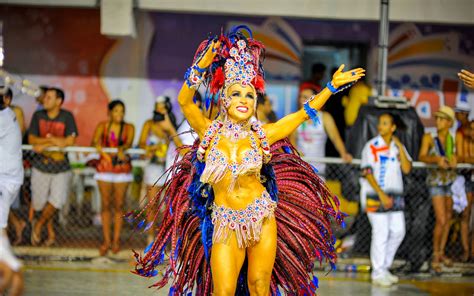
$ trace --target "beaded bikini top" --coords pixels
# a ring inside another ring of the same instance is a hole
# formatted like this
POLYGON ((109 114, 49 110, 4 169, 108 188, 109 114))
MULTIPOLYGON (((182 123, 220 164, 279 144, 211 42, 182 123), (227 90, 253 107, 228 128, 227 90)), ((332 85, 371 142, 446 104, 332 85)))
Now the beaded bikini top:
POLYGON ((218 144, 221 138, 227 134, 223 122, 215 120, 211 125, 205 135, 199 147, 197 156, 200 161, 204 161, 204 157, 207 149, 211 148, 205 159, 205 168, 201 176, 201 182, 213 185, 221 181, 228 172, 232 175, 232 181, 229 188, 229 192, 233 189, 239 176, 254 174, 259 178, 260 176, 260 171, 264 161, 268 162, 271 157, 268 142, 259 122, 253 124, 246 138, 250 139, 251 148, 244 153, 241 161, 231 161, 224 152, 218 148, 218 144), (255 134, 260 140, 263 155, 259 154, 259 149, 255 134))

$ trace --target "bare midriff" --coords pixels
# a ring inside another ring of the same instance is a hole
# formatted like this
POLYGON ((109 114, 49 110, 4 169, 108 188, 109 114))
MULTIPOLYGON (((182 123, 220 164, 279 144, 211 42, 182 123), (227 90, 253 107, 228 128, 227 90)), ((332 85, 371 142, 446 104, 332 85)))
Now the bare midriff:
MULTIPOLYGON (((231 172, 227 172, 221 180, 213 184, 212 185, 214 193, 214 201, 217 205, 235 209, 244 209, 256 199, 260 197, 265 189, 265 188, 260 181, 259 173, 261 166, 257 171, 253 171, 243 175, 238 176, 232 191, 228 191, 233 181, 234 183, 234 178, 231 172)), ((248 141, 244 141, 232 142, 227 139, 223 138, 218 143, 219 150, 225 154, 229 160, 234 160, 240 163, 242 162, 241 156, 243 151, 253 149, 248 141)), ((260 155, 263 152, 259 151, 260 155)))
POLYGON ((233 191, 229 192, 228 187, 232 178, 233 177, 229 173, 227 177, 227 175, 218 183, 213 185, 214 195, 215 198, 214 201, 217 205, 226 207, 234 209, 244 209, 256 199, 260 197, 265 189, 265 187, 261 184, 259 179, 257 179, 255 175, 239 176, 235 187, 233 191))

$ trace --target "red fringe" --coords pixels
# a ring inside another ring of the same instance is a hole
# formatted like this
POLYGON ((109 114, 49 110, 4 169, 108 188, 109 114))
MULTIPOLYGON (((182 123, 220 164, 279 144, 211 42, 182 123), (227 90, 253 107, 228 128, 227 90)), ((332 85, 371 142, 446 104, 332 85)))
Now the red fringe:
MULTIPOLYGON (((271 146, 273 158, 269 163, 273 165, 279 192, 279 200, 275 215, 278 230, 277 253, 271 281, 271 291, 276 294, 278 287, 282 289, 286 295, 302 295, 314 287, 312 280, 312 271, 315 261, 335 263, 336 259, 333 243, 331 221, 340 220, 337 198, 333 196, 309 164, 303 161, 288 141, 280 141, 271 146), (293 153, 282 153, 283 146, 289 147, 293 153)), ((162 275, 162 279, 151 287, 163 288, 171 279, 176 294, 181 295, 196 290, 197 295, 210 295, 212 291, 212 277, 209 265, 205 258, 199 225, 199 218, 191 213, 187 189, 195 173, 192 158, 197 146, 196 142, 192 149, 169 170, 172 176, 165 184, 162 190, 145 208, 151 208, 155 210, 159 207, 165 206, 164 218, 157 230, 158 232, 154 244, 148 253, 143 255, 135 253, 137 262, 135 272, 143 276, 156 268, 155 261, 160 258, 160 253, 171 236, 171 250, 169 263, 162 275), (158 200, 163 193, 164 199, 158 200), (177 258, 173 255, 177 251, 177 258)))

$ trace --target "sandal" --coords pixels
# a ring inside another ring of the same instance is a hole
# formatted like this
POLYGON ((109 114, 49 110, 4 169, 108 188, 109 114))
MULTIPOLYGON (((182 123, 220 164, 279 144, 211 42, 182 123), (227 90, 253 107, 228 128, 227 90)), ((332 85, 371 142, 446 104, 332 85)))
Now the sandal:
POLYGON ((105 243, 103 244, 99 247, 99 255, 101 256, 105 256, 108 252, 110 248, 110 244, 105 243))
POLYGON ((20 226, 18 229, 15 229, 16 235, 15 240, 12 244, 15 246, 17 246, 21 244, 23 239, 23 232, 26 226, 26 222, 22 220, 21 219, 20 226))
POLYGON ((32 227, 30 241, 32 246, 37 246, 39 245, 41 240, 41 236, 36 233, 35 234, 36 223, 38 222, 34 221, 32 223, 32 227))
POLYGON ((55 245, 56 243, 56 242, 55 238, 48 238, 44 243, 43 245, 46 247, 51 247, 55 245))
POLYGON ((431 267, 432 271, 433 271, 437 274, 443 273, 442 272, 442 266, 441 262, 435 262, 435 261, 434 259, 431 263, 431 267))
POLYGON ((115 254, 119 253, 120 251, 120 243, 116 242, 118 243, 113 243, 112 248, 112 253, 115 254))
POLYGON ((444 266, 448 267, 452 267, 453 265, 453 261, 449 258, 444 255, 441 255, 440 258, 441 261, 444 266))

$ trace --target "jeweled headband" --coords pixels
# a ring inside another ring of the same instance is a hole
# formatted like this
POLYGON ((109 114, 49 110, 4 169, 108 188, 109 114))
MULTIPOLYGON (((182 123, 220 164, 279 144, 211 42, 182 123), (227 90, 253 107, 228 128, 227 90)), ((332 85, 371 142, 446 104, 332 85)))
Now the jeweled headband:
POLYGON ((227 95, 227 88, 235 83, 239 83, 243 86, 249 85, 253 87, 257 93, 264 93, 265 84, 264 79, 264 73, 262 64, 264 57, 264 48, 263 44, 253 39, 251 30, 245 26, 240 26, 232 28, 228 33, 214 38, 210 38, 202 42, 197 51, 195 56, 194 63, 196 63, 205 52, 212 41, 217 40, 221 41, 221 46, 217 53, 213 62, 207 71, 204 73, 203 82, 206 88, 206 98, 205 102, 206 108, 209 108, 213 103, 227 108, 230 101, 227 95), (242 31, 247 31, 249 37, 244 35, 242 31))

